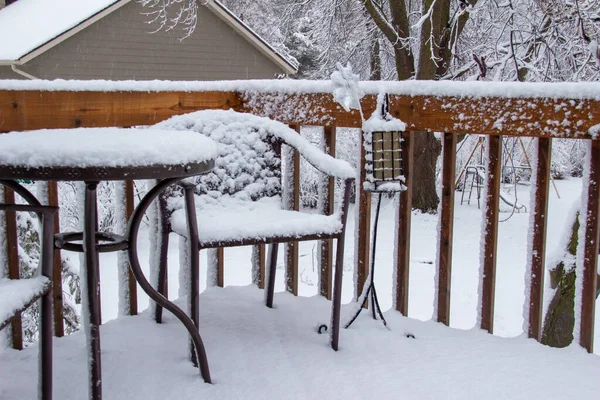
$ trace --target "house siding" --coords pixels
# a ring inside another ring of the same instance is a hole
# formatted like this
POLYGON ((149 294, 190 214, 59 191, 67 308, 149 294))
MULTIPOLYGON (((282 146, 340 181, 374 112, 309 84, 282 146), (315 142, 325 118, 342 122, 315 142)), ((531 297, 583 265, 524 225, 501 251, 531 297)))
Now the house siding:
POLYGON ((23 79, 23 76, 19 75, 12 71, 11 67, 9 66, 0 66, 0 79, 23 79))
MULTIPOLYGON (((150 18, 142 13, 149 10, 132 1, 18 68, 40 79, 79 79, 142 80, 158 79, 165 80, 222 80, 272 78, 283 70, 209 10, 203 7, 199 7, 197 28, 189 38, 181 40, 184 34, 180 28, 152 33, 158 26, 146 23, 150 18)), ((0 78, 3 73, 0 69, 0 78)))

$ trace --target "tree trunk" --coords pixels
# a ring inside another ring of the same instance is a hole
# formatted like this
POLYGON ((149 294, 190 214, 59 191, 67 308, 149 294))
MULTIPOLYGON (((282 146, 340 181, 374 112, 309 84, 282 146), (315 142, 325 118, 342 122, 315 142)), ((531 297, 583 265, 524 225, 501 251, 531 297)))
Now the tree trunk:
POLYGON ((436 163, 442 148, 440 141, 436 139, 432 133, 426 132, 417 132, 414 137, 414 153, 413 168, 412 172, 413 176, 413 207, 427 213, 436 213, 439 201, 436 190, 436 163))
POLYGON ((381 80, 381 65, 380 48, 379 41, 376 34, 372 39, 372 43, 370 55, 370 80, 381 80))
MULTIPOLYGON (((566 222, 571 225, 571 234, 567 249, 566 249, 568 256, 562 261, 550 272, 551 280, 551 287, 556 289, 545 316, 541 342, 552 347, 564 348, 573 342, 573 332, 575 321, 574 313, 575 301, 575 285, 576 275, 574 262, 578 245, 579 216, 578 212, 574 220, 566 222)), ((598 278, 600 283, 600 274, 598 278)), ((599 291, 596 295, 598 298, 599 291)))
MULTIPOLYGON (((423 80, 435 80, 447 73, 451 60, 453 47, 469 17, 468 11, 463 12, 458 19, 457 23, 450 27, 450 0, 422 0, 422 12, 429 15, 422 24, 418 68, 415 68, 415 60, 409 44, 410 38, 410 27, 406 2, 402 1, 389 1, 389 13, 391 17, 391 22, 386 20, 382 9, 372 0, 362 0, 365 8, 377 26, 393 47, 398 80, 414 79, 423 80)), ((415 136, 415 153, 413 171, 414 175, 413 198, 413 207, 424 212, 436 212, 439 201, 436 191, 436 163, 441 151, 441 145, 432 133, 424 132, 418 132, 415 136)), ((466 0, 471 5, 477 4, 477 0, 466 0)))
MULTIPOLYGON (((421 132, 416 135, 413 173, 414 177, 413 196, 413 207, 423 212, 432 213, 437 211, 439 200, 436 191, 436 163, 441 151, 441 145, 432 132, 421 132)), ((431 18, 427 18, 424 22, 421 29, 421 41, 419 61, 416 76, 416 80, 436 80, 438 66, 450 64, 448 59, 445 64, 440 57, 442 50, 440 46, 443 29, 447 29, 450 11, 450 0, 423 0, 423 12, 427 13, 435 2, 431 11, 431 18)))

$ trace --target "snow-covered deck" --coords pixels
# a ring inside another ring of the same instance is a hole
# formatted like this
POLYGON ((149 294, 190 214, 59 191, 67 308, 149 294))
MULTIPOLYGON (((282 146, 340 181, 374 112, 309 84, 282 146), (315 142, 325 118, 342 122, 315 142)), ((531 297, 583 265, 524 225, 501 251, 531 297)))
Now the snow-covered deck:
MULTIPOLYGON (((207 348, 214 384, 205 384, 187 359, 187 340, 183 326, 168 314, 164 325, 156 325, 147 314, 110 321, 102 327, 104 397, 108 399, 189 399, 204 398, 235 399, 312 399, 316 398, 339 399, 367 398, 454 399, 484 398, 489 399, 595 399, 600 390, 600 358, 588 354, 578 346, 565 349, 552 349, 525 338, 504 339, 476 330, 467 331, 455 330, 433 322, 422 322, 401 317, 399 313, 389 311, 386 316, 392 328, 389 332, 378 322, 372 321, 365 312, 349 330, 342 331, 340 352, 336 353, 329 348, 326 335, 318 335, 314 328, 317 322, 328 322, 331 303, 321 298, 298 298, 286 293, 277 293, 275 310, 263 307, 263 291, 249 287, 212 288, 201 295, 201 331, 207 348), (405 338, 405 332, 413 333, 417 339, 405 338)), ((55 340, 55 399, 80 399, 86 397, 87 381, 85 339, 81 331, 73 336, 55 340)), ((21 352, 10 350, 0 356, 1 373, 0 399, 35 399, 37 349, 30 348, 21 352)))

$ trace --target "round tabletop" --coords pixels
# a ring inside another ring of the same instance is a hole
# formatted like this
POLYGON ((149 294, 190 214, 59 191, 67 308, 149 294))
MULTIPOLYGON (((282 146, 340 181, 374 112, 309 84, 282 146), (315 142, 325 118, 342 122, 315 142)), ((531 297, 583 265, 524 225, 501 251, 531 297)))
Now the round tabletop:
POLYGON ((104 128, 78 128, 76 129, 44 130, 21 132, 13 132, 0 135, 0 179, 16 179, 58 181, 86 181, 148 179, 161 179, 199 175, 212 169, 218 152, 216 144, 211 140, 195 132, 171 130, 104 128))

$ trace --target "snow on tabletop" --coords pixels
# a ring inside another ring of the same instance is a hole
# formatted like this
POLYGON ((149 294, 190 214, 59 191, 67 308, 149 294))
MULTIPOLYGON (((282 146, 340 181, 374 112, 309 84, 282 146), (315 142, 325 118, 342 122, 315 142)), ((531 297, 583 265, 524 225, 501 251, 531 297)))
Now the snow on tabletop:
POLYGON ((183 164, 206 161, 215 157, 217 153, 217 145, 209 139, 193 132, 179 132, 151 129, 87 128, 44 130, 22 132, 12 132, 0 136, 0 164, 13 166, 44 167, 89 167, 93 166, 102 167, 135 166, 166 164, 183 164))
MULTIPOLYGON (((311 93, 332 93, 333 86, 331 80, 301 80, 283 79, 277 80, 198 81, 117 81, 95 80, 82 81, 72 80, 0 80, 0 90, 88 91, 133 91, 146 92, 169 91, 200 92, 205 91, 232 91, 243 92, 252 91, 288 94, 311 93)), ((362 81, 358 87, 367 95, 376 95, 380 93, 414 96, 444 96, 467 97, 541 98, 590 99, 600 100, 600 82, 555 83, 533 82, 478 82, 442 81, 362 81)))
MULTIPOLYGON (((257 201, 250 201, 240 200, 230 196, 224 196, 215 201, 210 201, 210 196, 197 196, 196 200, 198 223, 198 231, 201 242, 211 243, 244 239, 249 237, 260 238, 279 236, 300 236, 310 234, 332 234, 340 232, 342 228, 339 212, 328 216, 286 210, 282 210, 279 198, 263 198, 257 201)), ((181 208, 173 213, 171 223, 173 231, 183 236, 187 236, 187 230, 185 210, 181 208)))
POLYGON ((14 314, 14 312, 23 308, 26 304, 30 302, 32 298, 42 293, 49 281, 49 279, 43 276, 40 276, 28 279, 14 280, 4 278, 0 280, 0 322, 4 321, 14 314))
POLYGON ((56 0, 52 1, 42 0, 20 0, 0 10, 0 61, 8 61, 17 60, 42 45, 51 40, 112 4, 118 0, 56 0))
MULTIPOLYGON (((280 139, 285 143, 299 151, 306 160, 315 167, 332 176, 344 179, 354 178, 356 173, 348 162, 334 158, 323 152, 285 124, 263 117, 256 116, 248 113, 239 113, 232 110, 203 110, 180 116, 176 116, 155 125, 154 127, 160 129, 192 130, 208 136, 219 142, 223 139, 227 140, 232 135, 260 133, 262 137, 268 134, 280 139)), ((246 150, 242 149, 242 157, 252 150, 256 143, 247 143, 246 150)), ((228 169, 235 167, 233 159, 228 162, 228 169)), ((256 136, 256 140, 262 139, 256 136)))

